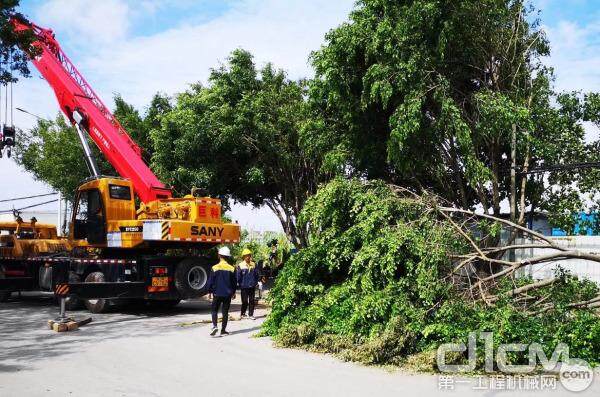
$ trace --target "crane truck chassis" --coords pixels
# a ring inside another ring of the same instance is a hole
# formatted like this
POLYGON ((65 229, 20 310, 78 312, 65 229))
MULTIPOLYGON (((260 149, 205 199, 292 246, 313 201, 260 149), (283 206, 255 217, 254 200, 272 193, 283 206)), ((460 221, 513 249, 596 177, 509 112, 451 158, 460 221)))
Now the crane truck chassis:
POLYGON ((123 225, 112 226, 101 220, 116 207, 122 211, 125 206, 134 207, 133 195, 122 193, 123 189, 131 189, 130 182, 121 178, 92 179, 80 187, 77 204, 72 216, 69 238, 57 238, 55 226, 27 223, 20 221, 0 223, 0 300, 6 299, 12 291, 54 291, 58 285, 69 285, 68 310, 77 309, 83 301, 88 309, 95 313, 105 311, 115 299, 144 299, 163 306, 175 305, 182 299, 196 298, 208 293, 206 288, 210 267, 214 261, 207 253, 210 248, 220 243, 233 243, 239 241, 238 226, 220 223, 220 200, 206 198, 196 198, 199 212, 207 217, 207 222, 188 224, 190 237, 183 239, 176 236, 173 226, 178 223, 167 220, 150 220, 128 221, 123 225), (201 252, 205 255, 174 255, 165 249, 188 253, 192 243, 195 252, 201 252), (111 187, 119 186, 122 194, 110 196, 111 187), (90 248, 89 243, 107 243, 102 249, 90 248))
POLYGON ((208 197, 196 197, 193 191, 184 197, 174 198, 170 189, 164 186, 143 160, 141 149, 130 137, 62 50, 52 31, 17 17, 10 20, 16 33, 35 34, 34 50, 24 49, 37 69, 54 91, 61 110, 77 131, 91 176, 77 188, 68 238, 57 238, 55 228, 17 222, 6 227, 11 244, 0 250, 0 300, 12 291, 31 290, 55 291, 59 285, 63 296, 66 287, 69 291, 69 308, 74 308, 82 298, 91 312, 103 312, 113 299, 145 299, 169 305, 184 299, 198 297, 207 293, 206 287, 210 266, 209 249, 220 244, 237 243, 240 239, 240 225, 222 222, 221 200, 208 197), (86 137, 91 139, 121 177, 101 176, 86 137), (29 234, 22 234, 27 226, 33 231, 29 234), (136 207, 136 196, 141 204, 136 207))

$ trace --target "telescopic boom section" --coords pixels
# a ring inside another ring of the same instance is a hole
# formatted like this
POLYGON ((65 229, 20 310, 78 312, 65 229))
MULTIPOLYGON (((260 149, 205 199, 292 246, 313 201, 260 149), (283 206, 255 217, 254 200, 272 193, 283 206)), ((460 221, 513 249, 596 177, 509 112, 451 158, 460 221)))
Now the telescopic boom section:
POLYGON ((143 160, 140 147, 131 138, 65 54, 54 36, 52 30, 42 28, 32 23, 13 18, 11 21, 16 32, 32 30, 38 40, 32 44, 41 51, 30 60, 53 89, 61 109, 73 125, 78 126, 86 131, 111 164, 121 176, 131 181, 137 194, 142 202, 147 203, 155 200, 168 198, 172 196, 171 190, 164 186, 143 160))

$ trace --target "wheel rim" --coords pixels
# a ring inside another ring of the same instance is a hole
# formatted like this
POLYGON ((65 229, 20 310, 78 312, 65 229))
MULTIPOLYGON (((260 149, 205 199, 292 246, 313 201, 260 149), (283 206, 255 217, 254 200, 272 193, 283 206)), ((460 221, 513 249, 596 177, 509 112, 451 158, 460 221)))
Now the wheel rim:
POLYGON ((193 267, 192 267, 188 273, 188 283, 191 288, 195 290, 201 290, 206 284, 208 277, 205 269, 198 265, 193 267))
MULTIPOLYGON (((101 272, 100 274, 97 274, 92 277, 91 277, 89 281, 86 278, 86 282, 95 283, 100 282, 104 282, 104 276, 101 272)), ((101 300, 99 299, 88 299, 87 302, 91 305, 95 305, 101 300)))

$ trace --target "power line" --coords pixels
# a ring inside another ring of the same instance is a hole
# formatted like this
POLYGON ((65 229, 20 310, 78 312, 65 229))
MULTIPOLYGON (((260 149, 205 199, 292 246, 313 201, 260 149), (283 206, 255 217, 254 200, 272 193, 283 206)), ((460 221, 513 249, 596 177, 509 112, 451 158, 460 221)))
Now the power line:
POLYGON ((15 211, 19 212, 20 211, 27 209, 36 207, 51 203, 56 202, 59 200, 57 199, 53 199, 55 200, 51 200, 44 202, 28 206, 16 209, 4 210, 0 210, 0 213, 12 213, 15 211))
POLYGON ((600 162, 583 162, 581 163, 562 164, 556 165, 550 165, 537 168, 526 171, 521 171, 517 173, 523 175, 533 174, 537 174, 556 171, 573 170, 577 169, 600 168, 600 162))
POLYGON ((21 197, 14 198, 8 199, 0 200, 0 203, 7 202, 23 200, 34 198, 42 197, 59 194, 56 192, 51 192, 53 193, 49 193, 36 195, 21 197))

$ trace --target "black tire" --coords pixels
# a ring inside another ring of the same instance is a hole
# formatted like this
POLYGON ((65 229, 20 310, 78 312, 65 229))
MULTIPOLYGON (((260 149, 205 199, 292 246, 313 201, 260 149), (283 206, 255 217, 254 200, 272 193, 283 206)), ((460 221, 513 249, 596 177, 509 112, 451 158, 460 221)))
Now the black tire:
MULTIPOLYGON (((79 310, 79 309, 83 308, 83 302, 75 295, 68 295, 65 300, 65 307, 67 311, 79 310)), ((71 270, 69 273, 69 280, 68 278, 69 283, 79 283, 81 280, 80 276, 71 270)))
MULTIPOLYGON (((109 299, 86 299, 83 300, 86 307, 90 312, 95 313, 102 313, 106 311, 110 305, 109 299)), ((105 281, 105 277, 103 273, 98 271, 90 273, 85 279, 85 283, 103 282, 105 281)))
POLYGON ((200 297, 208 293, 208 279, 210 272, 211 266, 205 258, 195 257, 197 258, 186 258, 178 264, 175 273, 175 285, 182 299, 187 299, 200 297))

